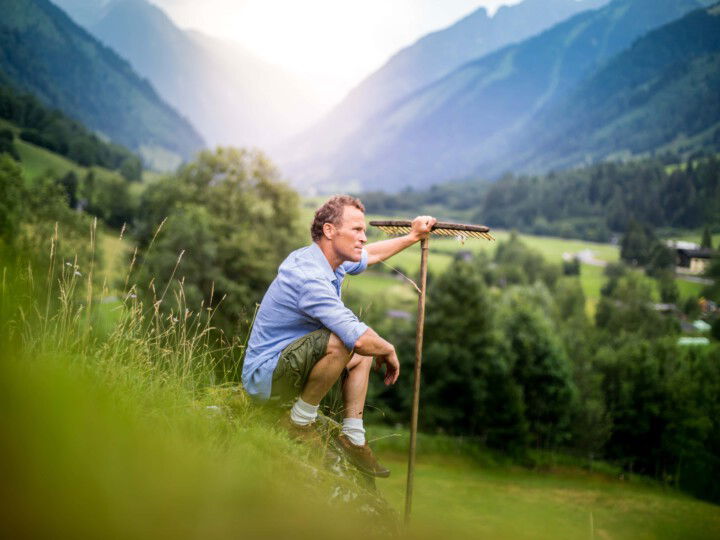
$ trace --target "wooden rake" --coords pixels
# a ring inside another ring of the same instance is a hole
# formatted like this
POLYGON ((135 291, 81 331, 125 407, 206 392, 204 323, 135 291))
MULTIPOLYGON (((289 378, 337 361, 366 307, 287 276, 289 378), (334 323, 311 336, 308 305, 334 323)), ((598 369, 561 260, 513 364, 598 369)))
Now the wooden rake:
MULTIPOLYGON (((416 330, 416 338, 413 393, 409 455, 406 489, 405 510, 405 523, 409 524, 412 504, 415 458, 419 404, 425 308, 429 237, 421 241, 420 281, 416 330)), ((477 238, 491 241, 496 239, 489 233, 490 229, 486 226, 462 224, 443 222, 437 222, 431 230, 430 235, 457 238, 463 241, 468 238, 477 238)), ((412 231, 411 221, 405 220, 391 220, 389 221, 370 221, 370 225, 378 228, 389 235, 403 235, 412 231)))

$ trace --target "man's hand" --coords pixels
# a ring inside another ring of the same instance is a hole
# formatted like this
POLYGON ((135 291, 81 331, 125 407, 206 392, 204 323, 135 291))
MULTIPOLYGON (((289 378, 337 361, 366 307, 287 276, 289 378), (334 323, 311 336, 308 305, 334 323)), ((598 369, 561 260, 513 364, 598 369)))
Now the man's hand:
POLYGON ((400 371, 400 367, 398 358, 394 349, 391 353, 386 355, 375 355, 375 371, 379 371, 384 363, 385 365, 385 371, 384 382, 386 386, 394 384, 398 379, 400 371))
POLYGON ((379 370, 383 363, 386 367, 384 381, 387 386, 395 383, 399 375, 400 367, 397 355, 393 345, 379 336, 373 329, 369 328, 358 339, 355 344, 354 351, 363 355, 375 357, 375 369, 379 370))
POLYGON ((413 239, 413 241, 418 241, 427 238, 432 228, 438 220, 431 216, 417 216, 412 222, 412 229, 409 234, 413 239))
POLYGON ((366 247, 368 254, 368 265, 372 265, 385 260, 402 250, 427 237, 437 220, 430 216, 418 216, 412 221, 411 230, 407 235, 380 241, 369 244, 366 247))

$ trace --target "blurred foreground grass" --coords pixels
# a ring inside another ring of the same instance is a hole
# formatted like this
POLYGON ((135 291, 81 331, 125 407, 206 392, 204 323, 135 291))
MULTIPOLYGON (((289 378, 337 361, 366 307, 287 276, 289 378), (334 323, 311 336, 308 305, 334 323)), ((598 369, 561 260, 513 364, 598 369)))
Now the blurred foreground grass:
POLYGON ((2 470, 0 517, 4 537, 203 538, 226 537, 257 538, 371 538, 381 518, 394 527, 393 515, 368 518, 367 508, 377 508, 378 498, 325 470, 319 458, 304 447, 293 444, 276 424, 277 415, 252 403, 241 389, 226 380, 218 362, 232 359, 238 350, 212 337, 212 308, 198 313, 186 312, 180 297, 176 311, 165 317, 155 306, 145 310, 134 294, 122 294, 114 309, 112 328, 95 329, 105 309, 76 268, 63 262, 36 274, 24 267, 17 271, 0 264, 0 405, 0 462, 2 470), (52 276, 43 287, 42 275, 52 276))
MULTIPOLYGON (((212 308, 199 313, 187 312, 181 295, 175 298, 176 309, 168 314, 143 306, 130 290, 119 290, 109 318, 102 294, 66 261, 39 272, 0 264, 0 462, 2 469, 0 517, 6 537, 213 538, 372 538, 394 527, 392 512, 381 516, 366 511, 378 500, 325 470, 308 449, 291 443, 267 410, 252 404, 218 365, 237 362, 237 346, 212 339, 212 308)), ((588 474, 576 463, 539 457, 540 469, 521 468, 500 455, 491 455, 476 443, 439 436, 420 437, 413 524, 404 536, 419 538, 711 538, 720 537, 720 509, 644 481, 618 481, 614 470, 588 474)), ((389 480, 378 482, 380 491, 398 512, 403 508, 407 432, 375 427, 369 435, 384 437, 373 443, 394 472, 389 480)), ((113 251, 125 250, 120 242, 113 251)))

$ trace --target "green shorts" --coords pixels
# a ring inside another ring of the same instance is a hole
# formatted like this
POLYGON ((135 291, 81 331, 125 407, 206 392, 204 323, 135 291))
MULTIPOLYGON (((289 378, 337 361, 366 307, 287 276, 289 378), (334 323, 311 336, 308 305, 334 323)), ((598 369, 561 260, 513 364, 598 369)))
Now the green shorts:
POLYGON ((331 332, 326 328, 321 328, 297 339, 285 348, 281 353, 272 377, 271 395, 268 403, 283 407, 291 406, 300 394, 315 364, 325 355, 331 332))

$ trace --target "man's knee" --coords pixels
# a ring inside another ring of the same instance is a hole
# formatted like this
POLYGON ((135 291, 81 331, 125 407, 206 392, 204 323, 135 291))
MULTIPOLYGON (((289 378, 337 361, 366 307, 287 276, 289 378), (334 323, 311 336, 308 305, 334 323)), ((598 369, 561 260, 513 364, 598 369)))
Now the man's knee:
POLYGON ((351 356, 351 351, 349 351, 343 342, 338 336, 331 332, 327 345, 326 354, 335 357, 342 360, 346 363, 350 360, 351 356))
POLYGON ((372 356, 365 356, 358 354, 354 354, 351 359, 346 366, 348 370, 359 369, 369 372, 372 366, 373 358, 372 356))

